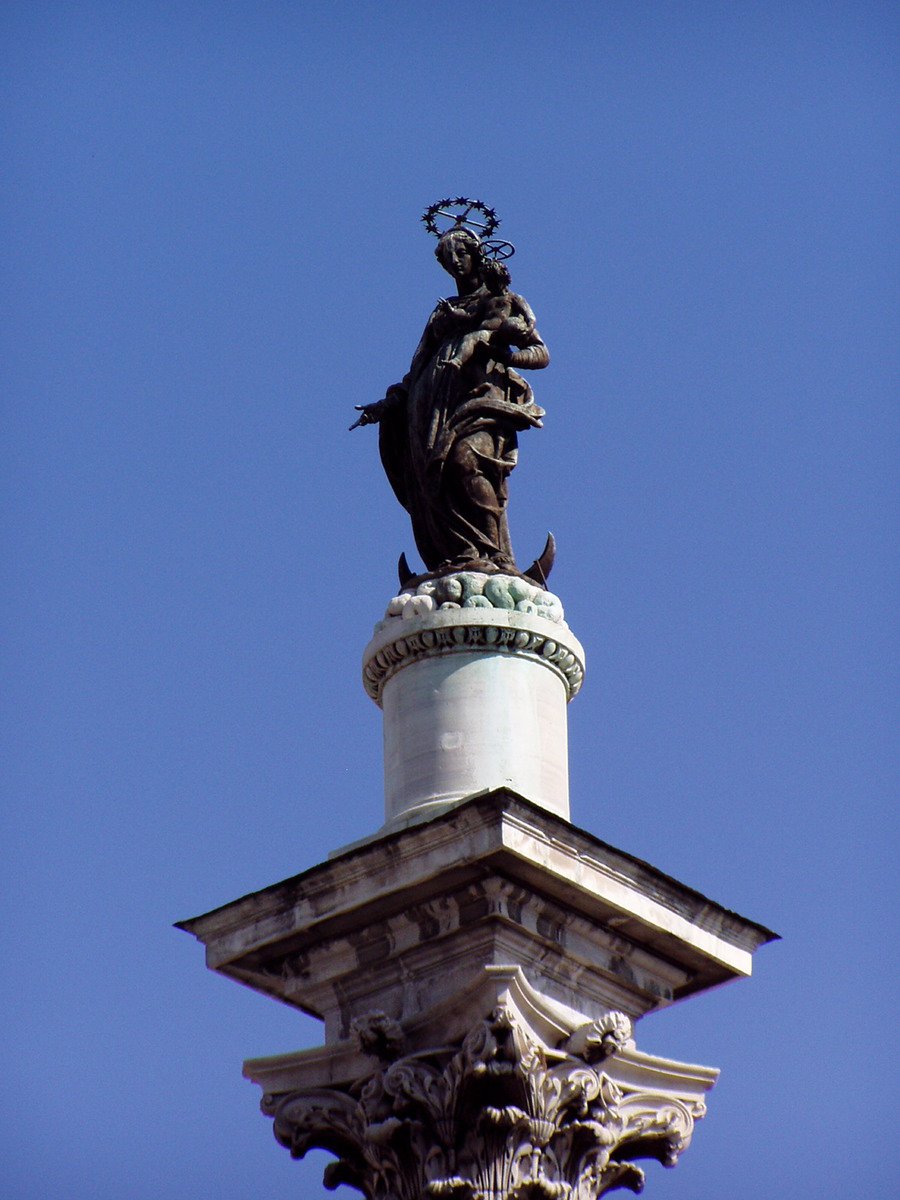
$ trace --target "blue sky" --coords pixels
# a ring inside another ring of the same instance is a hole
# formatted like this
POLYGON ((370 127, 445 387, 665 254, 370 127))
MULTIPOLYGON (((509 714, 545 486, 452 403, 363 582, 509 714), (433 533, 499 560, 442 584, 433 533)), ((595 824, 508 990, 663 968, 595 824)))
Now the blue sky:
POLYGON ((274 1142, 241 1059, 317 1044, 318 1023, 205 971, 199 946, 170 924, 300 871, 382 823, 380 716, 360 685, 360 653, 395 586, 394 562, 413 540, 379 467, 373 430, 346 433, 354 404, 376 399, 405 371, 428 311, 448 286, 417 217, 439 195, 469 193, 495 205, 514 244, 513 285, 531 301, 553 362, 534 382, 546 429, 523 437, 510 508, 514 547, 528 563, 552 528, 560 546, 553 584, 589 657, 585 687, 570 709, 572 810, 575 823, 784 935, 757 957, 755 976, 642 1021, 639 1046, 723 1069, 693 1146, 673 1173, 650 1167, 646 1195, 691 1200, 886 1194, 895 1174, 885 1143, 894 990, 894 637, 891 624, 897 248, 891 221, 898 19, 892 5, 872 3, 496 3, 483 10, 405 3, 5 3, 0 14, 2 112, 4 541, 4 925, 6 1065, 0 1124, 7 1195, 18 1200, 194 1200, 321 1195, 322 1154, 298 1166, 274 1142))

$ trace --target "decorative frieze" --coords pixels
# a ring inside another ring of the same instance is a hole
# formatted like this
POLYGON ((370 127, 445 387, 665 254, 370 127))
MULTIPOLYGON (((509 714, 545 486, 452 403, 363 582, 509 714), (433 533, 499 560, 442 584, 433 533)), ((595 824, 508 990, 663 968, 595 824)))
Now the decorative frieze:
POLYGON ((430 607, 414 609, 406 620, 391 616, 380 624, 364 655, 363 680, 367 694, 380 705, 385 684, 404 668, 416 662, 448 655, 484 652, 499 655, 512 655, 538 663, 553 670, 563 682, 567 702, 579 691, 584 677, 584 655, 580 644, 561 619, 554 623, 550 608, 520 611, 487 605, 480 607, 442 606, 435 610, 429 596, 406 598, 429 603, 430 607))
MULTIPOLYGON (((612 1005, 635 1016, 672 1002, 673 994, 690 976, 665 958, 648 953, 613 929, 609 929, 531 889, 498 876, 488 876, 448 890, 445 896, 416 902, 411 897, 403 910, 359 921, 353 932, 307 944, 302 951, 290 944, 282 951, 275 942, 252 956, 252 973, 244 976, 245 982, 275 992, 284 1000, 323 1015, 328 1039, 347 1039, 360 1015, 376 1008, 412 1019, 441 1001, 450 986, 467 986, 490 963, 529 962, 532 981, 545 992, 590 1016, 605 1013, 612 1005)), ((615 1030, 604 1028, 600 1036, 611 1036, 615 1030)), ((576 1047, 578 1053, 592 1053, 588 1047, 576 1047)))

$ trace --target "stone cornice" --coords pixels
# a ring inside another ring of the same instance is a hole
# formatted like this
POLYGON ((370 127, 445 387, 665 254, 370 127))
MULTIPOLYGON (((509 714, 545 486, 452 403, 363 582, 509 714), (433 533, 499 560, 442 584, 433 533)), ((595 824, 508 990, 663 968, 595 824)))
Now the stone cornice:
MULTIPOLYGON (((777 936, 716 904, 637 859, 615 849, 504 790, 471 799, 431 821, 368 843, 312 870, 180 925, 206 944, 209 967, 249 983, 248 971, 260 972, 266 962, 378 922, 493 873, 530 890, 654 958, 685 976, 670 982, 675 999, 749 973, 752 951, 777 936)), ((251 985, 304 1007, 296 995, 289 999, 278 979, 259 980, 251 985)))

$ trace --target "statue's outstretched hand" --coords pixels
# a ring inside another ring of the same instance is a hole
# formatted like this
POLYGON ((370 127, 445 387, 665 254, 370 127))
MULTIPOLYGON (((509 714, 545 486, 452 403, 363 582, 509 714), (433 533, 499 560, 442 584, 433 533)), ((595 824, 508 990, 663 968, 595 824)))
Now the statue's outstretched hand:
POLYGON ((357 420, 349 427, 349 432, 358 427, 378 422, 380 418, 381 401, 368 405, 357 405, 353 407, 361 414, 357 420))
POLYGON ((373 403, 353 406, 360 415, 356 421, 349 427, 350 431, 360 426, 379 423, 388 414, 406 401, 407 394, 404 381, 388 388, 384 398, 373 403))
POLYGON ((360 426, 379 423, 387 411, 393 408, 398 401, 399 385, 393 385, 388 391, 384 399, 369 404, 353 406, 360 414, 359 418, 348 428, 352 430, 360 426))

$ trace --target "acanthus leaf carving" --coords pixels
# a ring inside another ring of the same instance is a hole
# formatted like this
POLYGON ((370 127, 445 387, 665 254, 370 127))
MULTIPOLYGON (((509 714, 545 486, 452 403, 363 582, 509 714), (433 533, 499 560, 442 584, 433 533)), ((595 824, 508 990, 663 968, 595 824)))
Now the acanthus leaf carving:
POLYGON ((570 1042, 560 1051, 535 1040, 511 1008, 502 1004, 484 1020, 476 1023, 458 1046, 427 1049, 382 1064, 363 1080, 340 1089, 310 1089, 264 1098, 262 1110, 274 1117, 276 1138, 297 1158, 313 1147, 327 1149, 339 1158, 327 1171, 327 1185, 351 1184, 369 1200, 593 1200, 618 1187, 640 1192, 645 1175, 633 1160, 651 1157, 671 1166, 690 1141, 695 1117, 702 1116, 703 1104, 688 1105, 668 1094, 624 1088, 597 1066, 598 1038, 625 1037, 627 1018, 614 1013, 572 1035, 586 1053, 574 1054, 570 1042))
POLYGON ((585 1024, 574 1031, 567 1041, 566 1046, 571 1052, 584 1058, 591 1064, 602 1061, 631 1043, 633 1030, 631 1021, 625 1014, 612 1010, 599 1019, 585 1024))

